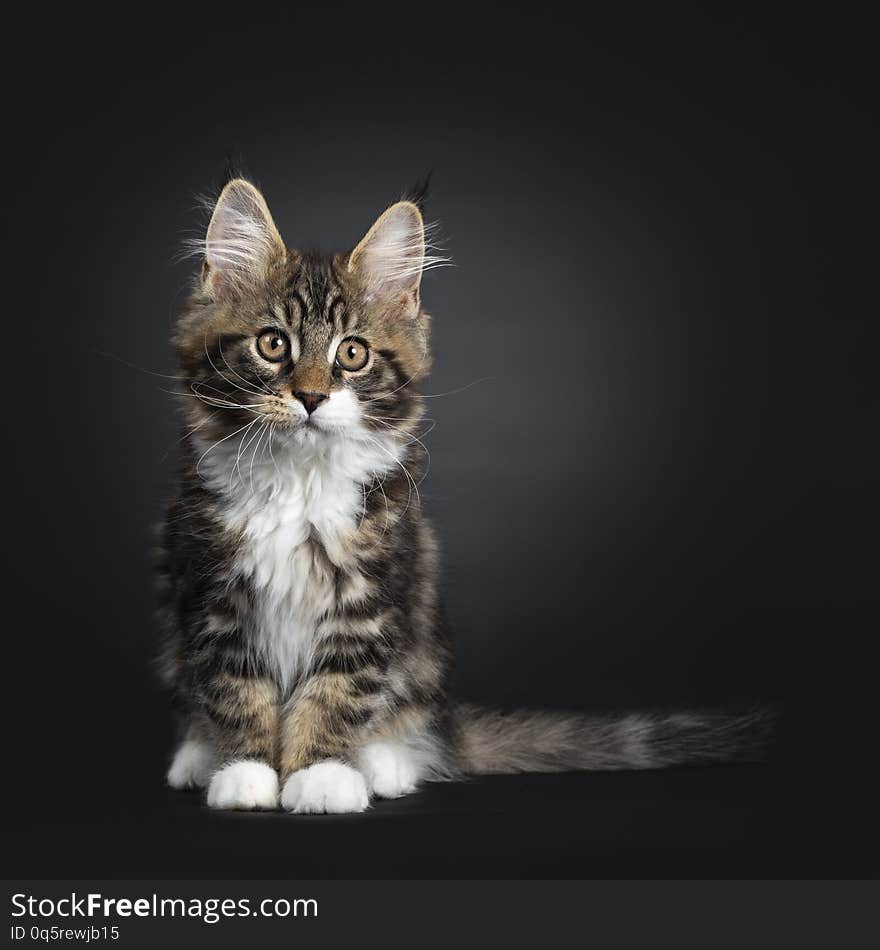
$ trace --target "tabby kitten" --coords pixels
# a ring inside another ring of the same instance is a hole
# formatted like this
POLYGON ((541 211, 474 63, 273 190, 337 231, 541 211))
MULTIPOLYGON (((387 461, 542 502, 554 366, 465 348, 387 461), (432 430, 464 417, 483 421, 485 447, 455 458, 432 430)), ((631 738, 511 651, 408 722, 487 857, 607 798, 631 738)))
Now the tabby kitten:
POLYGON ((420 303, 420 275, 431 263, 419 203, 405 199, 385 210, 352 252, 328 257, 286 249, 260 191, 243 179, 225 185, 207 229, 200 277, 177 325, 174 341, 181 377, 186 429, 179 486, 162 531, 160 564, 162 645, 161 668, 181 725, 181 740, 167 776, 171 787, 206 787, 208 805, 222 809, 283 809, 298 813, 361 812, 373 796, 390 799, 411 792, 424 780, 446 780, 475 773, 641 768, 732 757, 752 751, 747 721, 709 716, 591 718, 539 713, 496 714, 450 703, 447 690, 452 658, 437 593, 437 545, 417 493, 422 454, 417 436, 424 409, 417 385, 429 371, 429 319, 420 303))

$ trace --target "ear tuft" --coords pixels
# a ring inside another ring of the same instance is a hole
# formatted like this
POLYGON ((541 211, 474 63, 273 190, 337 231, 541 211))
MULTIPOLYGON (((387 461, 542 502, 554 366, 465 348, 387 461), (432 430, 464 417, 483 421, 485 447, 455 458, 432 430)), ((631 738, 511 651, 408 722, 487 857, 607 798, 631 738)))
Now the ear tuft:
POLYGON ((284 253, 284 246, 265 201, 258 189, 246 180, 238 178, 229 182, 223 189, 215 207, 206 234, 204 249, 206 266, 203 273, 203 283, 213 292, 236 292, 259 283, 266 275, 273 262, 284 253))
POLYGON ((419 288, 422 272, 429 265, 445 262, 440 258, 426 259, 425 228, 420 210, 413 201, 401 201, 388 208, 377 220, 349 257, 348 270, 358 276, 366 289, 368 299, 385 299, 389 302, 403 302, 417 309, 419 288))

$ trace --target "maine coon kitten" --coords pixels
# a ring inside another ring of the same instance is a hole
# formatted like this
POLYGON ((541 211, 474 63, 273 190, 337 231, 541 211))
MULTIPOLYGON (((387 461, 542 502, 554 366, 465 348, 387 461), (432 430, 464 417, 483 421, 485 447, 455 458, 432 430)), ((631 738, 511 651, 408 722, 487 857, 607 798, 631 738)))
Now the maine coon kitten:
POLYGON ((167 776, 171 787, 205 787, 212 807, 337 813, 363 811, 373 796, 392 798, 414 791, 419 782, 479 773, 654 767, 747 755, 752 749, 752 720, 695 715, 592 718, 544 713, 499 714, 452 704, 446 693, 452 658, 437 593, 437 545, 415 489, 422 455, 416 438, 424 407, 416 386, 429 370, 428 318, 419 301, 420 275, 430 263, 419 204, 404 200, 387 208, 351 253, 327 257, 286 249, 259 190, 238 178, 223 188, 207 231, 201 275, 178 323, 174 340, 182 380, 186 429, 179 486, 162 531, 160 567, 163 674, 181 723, 181 742, 167 776))

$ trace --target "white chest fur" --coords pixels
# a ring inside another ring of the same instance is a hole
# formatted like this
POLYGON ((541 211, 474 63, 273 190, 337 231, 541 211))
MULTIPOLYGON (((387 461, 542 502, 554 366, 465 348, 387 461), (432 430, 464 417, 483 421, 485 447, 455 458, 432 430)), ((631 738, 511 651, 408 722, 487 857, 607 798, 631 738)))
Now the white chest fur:
POLYGON ((393 444, 332 439, 312 443, 274 438, 271 455, 257 448, 252 467, 250 450, 236 463, 238 446, 219 445, 202 459, 200 473, 222 497, 222 514, 227 528, 242 538, 234 567, 255 589, 256 611, 247 619, 254 652, 267 664, 282 687, 288 690, 308 658, 318 621, 333 607, 335 592, 334 568, 356 571, 350 543, 363 515, 364 489, 374 477, 383 477, 397 462, 393 444), (323 552, 319 555, 310 539, 320 542, 323 552))

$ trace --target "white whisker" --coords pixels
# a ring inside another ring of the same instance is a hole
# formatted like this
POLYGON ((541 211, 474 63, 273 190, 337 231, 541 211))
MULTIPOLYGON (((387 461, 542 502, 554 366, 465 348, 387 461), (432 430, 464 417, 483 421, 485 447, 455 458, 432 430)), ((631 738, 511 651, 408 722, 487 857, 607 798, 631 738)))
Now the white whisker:
POLYGON ((217 447, 243 430, 253 425, 258 420, 251 420, 240 428, 218 440, 209 447, 202 455, 196 464, 195 469, 197 475, 201 477, 200 467, 201 463, 208 454, 217 447))
POLYGON ((263 422, 261 425, 258 437, 252 453, 252 457, 250 465, 250 474, 251 494, 254 494, 254 467, 257 451, 264 435, 268 427, 268 423, 263 422))
MULTIPOLYGON (((243 486, 243 475, 241 471, 240 464, 242 456, 253 440, 259 431, 259 427, 253 434, 247 431, 243 434, 230 475, 230 480, 229 487, 231 487, 231 480, 237 468, 239 476, 239 481, 243 486), (249 436, 247 443, 245 446, 245 439, 249 436)), ((257 424, 258 420, 252 420, 251 426, 257 424)))
POLYGON ((261 396, 262 394, 258 390, 252 389, 246 389, 238 385, 223 374, 215 364, 209 353, 207 345, 207 334, 205 334, 204 343, 204 348, 206 356, 210 364, 219 377, 228 383, 234 388, 251 395, 261 396))
POLYGON ((277 464, 272 447, 272 442, 275 432, 276 423, 272 422, 270 425, 270 432, 267 444, 269 449, 269 454, 277 475, 281 478, 282 474, 277 464))
POLYGON ((417 376, 429 354, 428 351, 427 337, 423 329, 419 328, 421 330, 423 343, 423 354, 415 371, 406 381, 396 388, 388 393, 378 396, 360 401, 367 404, 390 397, 400 391, 412 382, 417 376))
POLYGON ((497 377, 491 376, 487 376, 478 379, 455 389, 444 392, 433 394, 420 393, 421 398, 438 398, 463 392, 481 383, 494 380, 497 377))
POLYGON ((423 420, 431 423, 429 427, 419 435, 407 432, 406 430, 395 426, 380 417, 365 415, 364 418, 374 421, 393 431, 400 433, 407 438, 403 445, 418 444, 422 449, 426 457, 426 465, 425 470, 417 484, 422 484, 427 476, 431 461, 430 452, 422 439, 432 432, 436 426, 435 420, 423 420))
POLYGON ((407 503, 403 513, 404 515, 408 509, 412 496, 412 491, 415 491, 418 506, 421 507, 421 501, 418 486, 414 479, 408 470, 396 456, 383 446, 378 440, 372 439, 367 440, 371 442, 384 453, 390 457, 401 469, 404 473, 408 481, 408 485, 412 487, 408 489, 408 496, 407 503))
POLYGON ((194 434, 198 430, 210 421, 217 413, 217 409, 206 417, 193 426, 188 428, 181 437, 177 439, 173 445, 169 447, 160 459, 160 464, 166 460, 172 448, 178 445, 194 434))
MULTIPOLYGON (((233 375, 246 385, 250 382, 245 379, 232 368, 228 362, 222 350, 222 339, 218 337, 218 350, 224 363, 233 375)), ((275 395, 261 380, 257 380, 252 384, 259 386, 264 391, 270 395, 275 395)))

